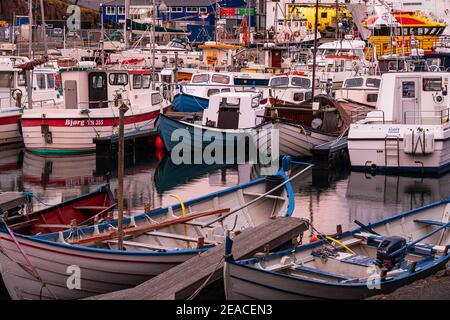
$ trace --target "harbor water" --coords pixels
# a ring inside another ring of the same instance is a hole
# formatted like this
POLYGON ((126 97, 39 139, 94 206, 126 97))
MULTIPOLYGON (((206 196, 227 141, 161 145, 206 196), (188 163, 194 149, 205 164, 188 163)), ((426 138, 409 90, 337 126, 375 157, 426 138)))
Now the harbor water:
MULTIPOLYGON (((439 177, 415 177, 374 175, 350 171, 344 163, 340 168, 329 170, 314 168, 297 179, 293 184, 295 195, 295 216, 309 219, 317 229, 326 233, 336 232, 336 225, 341 225, 343 230, 355 227, 354 219, 364 223, 376 221, 395 214, 413 209, 450 196, 450 174, 439 177)), ((152 150, 143 148, 138 154, 134 152, 126 156, 126 164, 124 186, 125 209, 128 214, 142 212, 145 207, 156 208, 178 203, 170 194, 175 194, 186 200, 258 178, 261 174, 258 166, 249 164, 235 165, 175 165, 170 158, 152 150)), ((94 154, 61 157, 36 155, 18 147, 9 147, 0 151, 0 191, 28 191, 34 194, 33 206, 35 210, 63 201, 94 190, 99 186, 109 181, 114 194, 117 194, 117 175, 114 159, 100 159, 94 154)), ((0 287, 1 297, 6 298, 4 289, 0 287)))

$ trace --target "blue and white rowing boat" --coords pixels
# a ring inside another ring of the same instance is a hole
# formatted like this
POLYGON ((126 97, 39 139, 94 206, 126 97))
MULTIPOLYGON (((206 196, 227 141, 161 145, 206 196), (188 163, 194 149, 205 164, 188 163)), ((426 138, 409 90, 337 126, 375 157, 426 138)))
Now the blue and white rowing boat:
POLYGON ((270 193, 258 199, 274 186, 286 181, 287 161, 284 161, 283 169, 274 176, 259 179, 194 199, 150 212, 125 218, 125 237, 123 243, 124 250, 118 250, 117 221, 111 221, 88 227, 43 235, 31 236, 10 233, 4 225, 0 226, 0 271, 11 298, 16 299, 78 299, 131 287, 137 285, 223 241, 226 229, 233 230, 232 235, 246 228, 258 225, 275 216, 291 216, 294 209, 294 195, 289 181, 281 187, 279 193, 270 193), (225 218, 222 222, 216 222, 206 227, 206 225, 226 213, 240 208, 251 201, 250 205, 225 218), (79 287, 72 276, 77 272, 80 277, 79 287))
POLYGON ((449 248, 450 240, 449 224, 450 210, 450 199, 446 199, 421 208, 391 217, 369 225, 344 233, 337 242, 331 238, 267 255, 263 254, 251 259, 235 261, 232 256, 229 241, 226 264, 224 270, 225 292, 228 299, 362 299, 375 295, 389 293, 402 286, 430 275, 443 268, 450 258, 449 248))

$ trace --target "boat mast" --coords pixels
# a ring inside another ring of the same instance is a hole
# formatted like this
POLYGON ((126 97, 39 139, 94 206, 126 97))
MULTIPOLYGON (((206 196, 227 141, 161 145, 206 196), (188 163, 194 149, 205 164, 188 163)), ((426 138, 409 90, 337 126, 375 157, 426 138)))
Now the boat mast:
POLYGON ((316 65, 317 45, 317 38, 318 22, 319 0, 316 0, 315 7, 315 15, 314 34, 314 40, 313 57, 312 76, 312 104, 314 103, 315 87, 315 83, 316 65))
POLYGON ((156 40, 156 5, 155 0, 153 0, 152 19, 152 72, 151 76, 152 82, 151 80, 152 86, 152 90, 155 90, 155 60, 156 40))
POLYGON ((47 60, 48 58, 48 49, 46 33, 46 27, 44 9, 44 0, 40 0, 41 19, 43 39, 44 51, 44 59, 47 60))
MULTIPOLYGON (((250 29, 251 19, 250 10, 251 6, 250 5, 252 0, 247 0, 247 15, 248 19, 247 24, 247 44, 248 50, 250 47, 250 29)), ((247 54, 248 56, 248 52, 247 50, 247 54)))
MULTIPOLYGON (((29 44, 28 51, 29 59, 32 60, 32 54, 33 54, 32 50, 33 30, 32 26, 33 22, 33 12, 32 14, 33 5, 32 0, 29 0, 29 44)), ((32 108, 33 78, 32 70, 28 70, 26 71, 27 79, 27 92, 28 108, 32 108)))
POLYGON ((336 35, 336 41, 339 37, 339 26, 338 28, 339 24, 339 5, 338 1, 340 0, 336 0, 335 3, 335 9, 336 13, 335 11, 336 17, 336 31, 335 29, 336 35))
POLYGON ((129 48, 128 47, 128 43, 127 28, 127 22, 129 15, 129 0, 125 0, 125 15, 124 32, 124 41, 125 49, 129 48))

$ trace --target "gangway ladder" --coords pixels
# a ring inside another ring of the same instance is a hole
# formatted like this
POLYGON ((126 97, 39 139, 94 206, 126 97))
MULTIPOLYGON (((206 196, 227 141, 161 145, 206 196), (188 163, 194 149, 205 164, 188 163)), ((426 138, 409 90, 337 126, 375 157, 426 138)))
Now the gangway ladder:
POLYGON ((400 137, 397 135, 386 135, 385 140, 385 165, 386 169, 389 167, 397 167, 397 169, 400 165, 400 137))

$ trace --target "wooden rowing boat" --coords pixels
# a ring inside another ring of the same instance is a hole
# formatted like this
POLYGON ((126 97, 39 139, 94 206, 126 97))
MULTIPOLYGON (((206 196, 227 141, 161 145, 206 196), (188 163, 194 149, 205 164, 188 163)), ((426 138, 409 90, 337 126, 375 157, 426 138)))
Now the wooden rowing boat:
POLYGON ((450 208, 450 199, 446 199, 421 208, 385 219, 368 226, 363 226, 343 234, 338 243, 331 244, 329 240, 322 240, 269 255, 262 254, 249 260, 235 261, 230 255, 227 259, 224 270, 224 280, 227 299, 362 299, 375 295, 389 293, 402 286, 430 275, 443 268, 450 258, 449 249, 450 239, 449 224, 450 208))
POLYGON ((104 185, 94 191, 49 207, 33 212, 23 212, 10 215, 7 213, 2 216, 4 220, 12 231, 25 235, 32 235, 56 232, 69 229, 88 221, 93 217, 96 216, 100 219, 108 214, 114 207, 114 199, 108 185, 104 185))
POLYGON ((271 186, 270 182, 283 182, 288 178, 281 170, 277 175, 270 178, 262 178, 194 199, 150 212, 128 217, 124 220, 125 228, 124 251, 117 250, 117 222, 113 221, 79 229, 30 237, 17 234, 12 237, 4 227, 0 227, 0 270, 11 299, 77 299, 133 287, 223 241, 225 229, 231 229, 233 235, 248 227, 256 226, 275 216, 290 216, 294 208, 294 197, 291 185, 286 183, 278 194, 271 193, 257 201, 259 195, 266 194, 266 188, 271 186), (227 217, 221 222, 216 222, 206 228, 205 225, 226 213, 238 208, 253 200, 257 200, 249 206, 227 217), (67 285, 75 283, 78 273, 81 287, 70 290, 67 285), (30 268, 36 269, 36 273, 30 272, 30 268), (183 206, 186 210, 183 215, 183 206))

